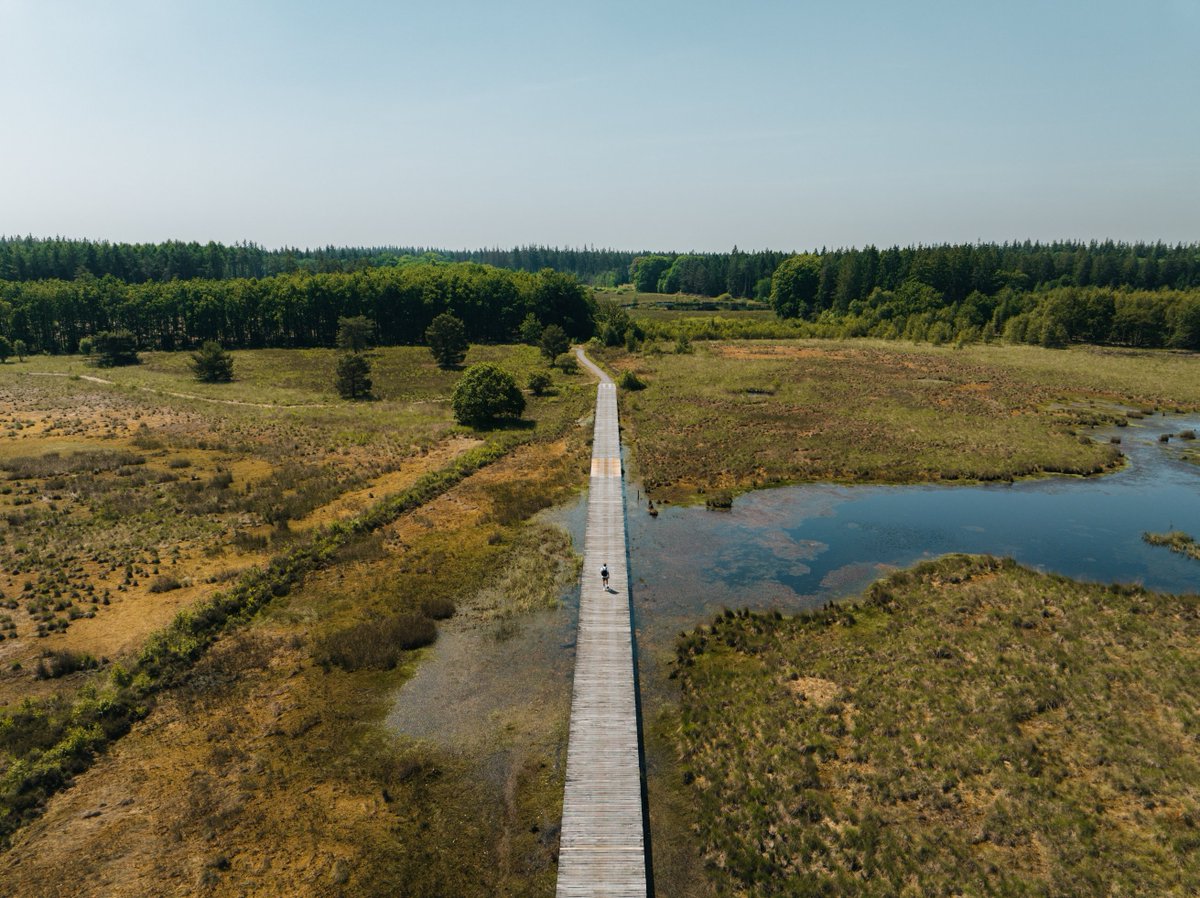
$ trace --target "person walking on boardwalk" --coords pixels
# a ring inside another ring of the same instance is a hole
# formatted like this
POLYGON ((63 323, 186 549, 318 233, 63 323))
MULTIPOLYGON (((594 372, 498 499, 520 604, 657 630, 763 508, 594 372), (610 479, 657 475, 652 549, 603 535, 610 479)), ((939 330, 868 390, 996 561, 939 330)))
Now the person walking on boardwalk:
POLYGON ((609 571, 606 563, 602 565, 601 572, 602 583, 606 591, 609 589, 609 571))

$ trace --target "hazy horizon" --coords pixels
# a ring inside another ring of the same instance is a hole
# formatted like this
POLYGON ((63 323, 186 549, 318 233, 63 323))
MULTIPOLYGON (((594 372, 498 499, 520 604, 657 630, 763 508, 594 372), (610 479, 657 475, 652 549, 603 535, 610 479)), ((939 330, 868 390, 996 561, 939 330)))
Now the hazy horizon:
POLYGON ((831 8, 762 1, 733 10, 719 3, 613 3, 577 8, 535 0, 505 6, 351 3, 336 10, 311 2, 212 3, 195 7, 139 1, 105 5, 0 0, 0 31, 8 40, 0 74, 13 88, 5 113, 8 137, 0 143, 0 233, 128 242, 253 242, 265 247, 408 246, 467 249, 529 245, 709 251, 1059 240, 1188 243, 1200 240, 1200 65, 1200 5, 1182 0, 1154 0, 1134 10, 1117 2, 983 5, 858 3, 831 8))

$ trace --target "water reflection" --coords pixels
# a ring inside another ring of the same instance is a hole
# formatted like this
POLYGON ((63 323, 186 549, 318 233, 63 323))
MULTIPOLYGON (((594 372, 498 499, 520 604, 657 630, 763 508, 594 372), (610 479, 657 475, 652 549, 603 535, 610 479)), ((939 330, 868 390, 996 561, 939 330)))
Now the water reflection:
MULTIPOLYGON (((662 506, 659 517, 651 518, 629 489, 627 517, 643 695, 651 699, 667 686, 661 663, 671 655, 674 635, 710 617, 723 606, 799 611, 857 592, 891 570, 954 551, 1012 556, 1023 564, 1085 580, 1135 582, 1163 591, 1186 592, 1200 589, 1200 564, 1142 541, 1142 532, 1181 529, 1200 536, 1200 468, 1180 460, 1179 443, 1159 444, 1158 434, 1200 427, 1200 421, 1158 417, 1118 431, 1130 464, 1117 474, 1093 478, 1055 478, 982 486, 855 486, 810 485, 763 491, 739 497, 730 512, 662 506)), ((465 617, 450 620, 413 679, 400 690, 388 723, 397 731, 453 748, 489 741, 499 731, 518 741, 568 713, 579 588, 567 594, 562 610, 529 616, 502 640, 489 628, 470 625, 465 617)), ((549 520, 570 531, 577 551, 583 550, 587 495, 549 514, 549 520)))
POLYGON ((858 592, 886 571, 950 552, 986 553, 1013 557, 1023 564, 1085 580, 1135 582, 1163 591, 1192 592, 1200 586, 1200 564, 1141 541, 1142 532, 1180 529, 1200 535, 1200 469, 1180 459, 1179 442, 1159 443, 1158 435, 1197 427, 1197 420, 1157 418, 1111 432, 1120 435, 1130 465, 1114 475, 1092 478, 1055 478, 976 486, 855 486, 809 485, 758 492, 739 497, 731 512, 664 506, 657 519, 630 505, 629 528, 642 645, 660 643, 725 606, 798 611, 858 592))

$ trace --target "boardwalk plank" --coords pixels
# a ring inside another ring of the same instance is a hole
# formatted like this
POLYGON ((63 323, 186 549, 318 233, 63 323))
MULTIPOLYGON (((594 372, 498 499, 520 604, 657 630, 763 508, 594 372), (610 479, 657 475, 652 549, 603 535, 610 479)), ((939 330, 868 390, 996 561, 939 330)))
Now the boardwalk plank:
POLYGON ((633 652, 616 392, 613 382, 579 352, 580 360, 599 376, 582 583, 557 889, 557 898, 646 898, 647 884, 633 652), (603 590, 598 572, 604 563, 609 567, 611 592, 603 590))

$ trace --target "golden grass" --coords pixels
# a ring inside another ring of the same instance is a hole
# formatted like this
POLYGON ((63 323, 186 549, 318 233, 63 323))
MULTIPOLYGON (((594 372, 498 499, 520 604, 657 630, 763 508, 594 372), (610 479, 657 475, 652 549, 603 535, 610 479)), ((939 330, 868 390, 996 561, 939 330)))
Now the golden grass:
POLYGON ((1116 448, 1086 438, 1087 426, 1118 418, 1120 405, 1169 410, 1200 408, 1200 370, 1191 355, 1165 352, 1108 351, 1089 348, 1055 351, 1033 347, 973 346, 959 350, 866 340, 701 343, 693 354, 605 352, 614 371, 635 371, 649 387, 621 397, 640 476, 653 496, 693 499, 718 490, 737 490, 803 481, 882 482, 1009 479, 1049 472, 1091 474, 1110 469, 1117 459, 1116 448))
POLYGON ((1197 597, 1157 595, 1137 589, 1079 584, 992 559, 954 556, 888 577, 858 601, 804 618, 732 613, 679 639, 677 660, 683 703, 672 732, 711 880, 718 895, 1028 895, 1195 894, 1200 888, 1200 751, 1194 738, 1200 707, 1192 684, 1200 670, 1200 604, 1197 597))
POLYGON ((586 482, 585 430, 573 425, 587 407, 588 392, 563 392, 548 409, 546 433, 379 532, 345 547, 337 564, 310 577, 301 588, 277 599, 245 630, 226 633, 192 670, 181 687, 161 694, 156 708, 70 789, 51 798, 44 815, 17 832, 13 847, 0 858, 0 880, 28 895, 144 895, 147 882, 213 895, 384 895, 401 888, 409 895, 549 895, 553 892, 566 720, 531 708, 537 735, 514 744, 505 732, 483 742, 491 750, 505 742, 502 781, 495 781, 497 759, 464 755, 398 740, 381 727, 393 691, 414 672, 421 652, 401 653, 391 671, 323 669, 319 655, 324 637, 381 617, 415 613, 430 599, 448 598, 477 625, 490 625, 495 612, 517 618, 522 607, 549 607, 576 563, 564 535, 515 518, 511 501, 497 487, 518 478, 532 498, 523 507, 538 508, 561 501, 586 482), (513 605, 498 609, 487 598, 493 570, 522 581, 513 605))

